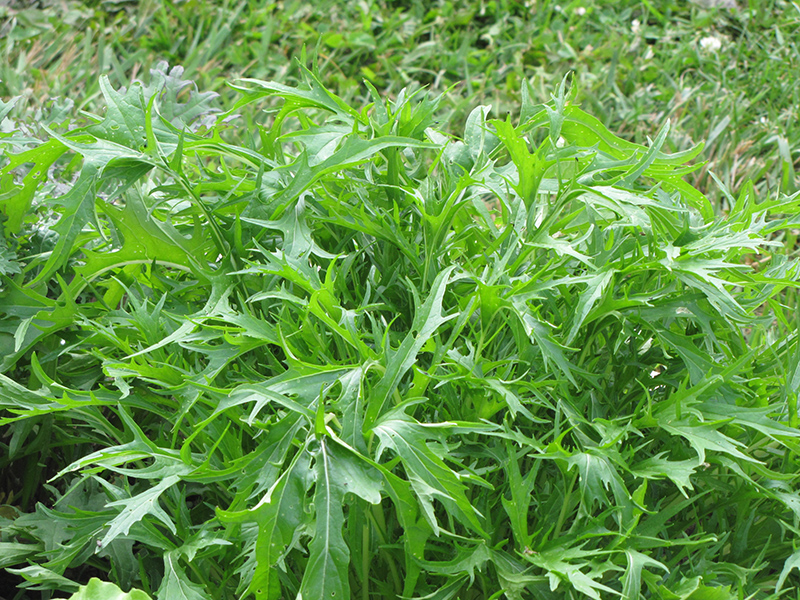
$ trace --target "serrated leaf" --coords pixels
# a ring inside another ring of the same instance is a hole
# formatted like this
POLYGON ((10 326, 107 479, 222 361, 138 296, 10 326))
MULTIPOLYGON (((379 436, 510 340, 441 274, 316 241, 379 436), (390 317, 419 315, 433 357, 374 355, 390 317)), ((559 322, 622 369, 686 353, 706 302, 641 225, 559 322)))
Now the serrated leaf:
POLYGON ((172 519, 159 505, 159 498, 164 491, 180 481, 180 477, 176 475, 169 475, 154 486, 143 492, 132 497, 110 502, 105 506, 110 507, 122 507, 121 511, 114 519, 110 521, 108 530, 98 545, 102 548, 121 535, 127 535, 131 527, 148 515, 153 515, 174 534, 176 529, 172 519))
POLYGON ((68 578, 40 565, 35 564, 19 569, 5 569, 10 573, 17 575, 25 579, 25 582, 18 587, 34 590, 62 590, 71 591, 80 589, 79 584, 68 578))
POLYGON ((451 560, 434 562, 430 561, 419 561, 429 572, 447 575, 458 575, 465 574, 469 579, 469 583, 472 584, 475 578, 475 570, 482 571, 484 567, 492 558, 492 554, 485 541, 482 541, 471 548, 456 547, 456 557, 451 560))
POLYGON ((688 369, 693 384, 697 384, 703 380, 707 373, 712 370, 713 364, 709 355, 697 346, 692 339, 687 336, 681 336, 665 329, 658 328, 657 335, 666 342, 665 345, 674 350, 681 358, 688 369))
MULTIPOLYGON (((466 487, 459 478, 429 446, 427 439, 430 430, 408 417, 391 413, 372 428, 382 445, 393 449, 401 459, 405 468, 418 495, 425 494, 426 487, 435 492, 441 501, 452 506, 456 514, 463 523, 482 535, 485 535, 479 520, 480 515, 465 494, 466 487)), ((434 519, 430 524, 436 530, 437 525, 434 519)))
POLYGON ((367 431, 378 418, 390 395, 394 392, 402 377, 411 367, 418 353, 441 325, 459 315, 453 314, 445 317, 441 314, 443 298, 452 273, 455 267, 449 267, 437 275, 428 297, 421 305, 417 297, 412 327, 397 350, 387 349, 385 353, 386 370, 369 401, 363 428, 367 431))
MULTIPOLYGON (((568 106, 565 110, 566 118, 562 127, 562 135, 569 141, 585 146, 598 145, 600 149, 618 158, 626 158, 637 152, 645 154, 649 151, 646 147, 626 141, 610 132, 599 120, 575 106, 568 106)), ((701 143, 691 149, 673 154, 664 154, 659 151, 654 161, 656 165, 681 165, 696 157, 703 149, 704 145, 701 143)))
POLYGON ((94 210, 97 185, 97 168, 88 164, 82 171, 78 179, 67 193, 57 199, 57 203, 63 207, 58 223, 52 228, 59 236, 56 245, 44 266, 31 285, 48 278, 65 263, 72 253, 74 244, 85 224, 94 218, 94 210))
POLYGON ((306 151, 302 152, 297 160, 290 166, 294 172, 289 184, 281 193, 280 200, 288 203, 297 198, 312 185, 326 175, 360 164, 383 150, 390 148, 429 148, 428 143, 408 138, 393 136, 387 136, 370 140, 351 135, 347 137, 341 147, 327 159, 313 166, 309 166, 308 155, 306 151))
POLYGON ((590 450, 585 452, 577 452, 570 456, 567 462, 571 465, 575 465, 580 475, 580 486, 585 508, 590 508, 597 502, 620 509, 630 505, 631 498, 620 475, 608 457, 599 452, 590 450), (605 492, 610 489, 614 497, 614 503, 610 503, 605 492))
POLYGON ((541 351, 542 357, 546 366, 555 365, 567 378, 570 382, 577 384, 574 378, 572 365, 567 359, 564 352, 564 347, 553 336, 549 325, 536 318, 525 302, 518 297, 512 297, 511 303, 526 333, 541 351))
POLYGON ((263 95, 276 95, 281 97, 292 110, 307 107, 317 108, 329 111, 347 120, 357 119, 360 115, 339 97, 328 91, 322 83, 304 66, 300 64, 300 69, 303 75, 307 88, 292 87, 279 83, 246 78, 239 80, 254 87, 248 88, 238 88, 251 94, 247 102, 263 95))
POLYGON ((523 136, 519 135, 509 121, 494 121, 498 138, 506 147, 517 170, 517 184, 515 190, 527 207, 531 206, 542 180, 546 166, 545 161, 536 153, 531 153, 528 147, 528 143, 523 136))
POLYGON ((20 230, 25 216, 30 208, 36 190, 41 183, 47 179, 47 172, 56 160, 66 152, 67 148, 57 140, 53 139, 43 143, 35 148, 17 154, 9 155, 9 163, 0 171, 0 175, 10 173, 21 165, 31 162, 35 164, 22 179, 22 187, 0 196, 0 206, 6 218, 4 225, 5 235, 17 234, 20 230))
POLYGON ((783 588, 785 582, 792 570, 796 569, 800 572, 800 549, 786 559, 775 586, 775 594, 779 593, 783 588))
POLYGON ((315 518, 314 534, 310 544, 308 565, 303 576, 300 593, 305 600, 328 600, 332 598, 350 598, 349 574, 350 551, 342 534, 344 519, 342 507, 344 494, 348 491, 340 480, 336 461, 329 447, 327 438, 322 438, 315 456, 315 492, 314 496, 315 518))
POLYGON ((14 107, 19 100, 21 96, 17 96, 10 98, 7 102, 0 99, 0 123, 5 119, 14 107))
POLYGON ((617 591, 585 573, 577 569, 569 569, 566 575, 569 582, 575 590, 595 600, 601 600, 600 592, 604 592, 613 595, 620 595, 617 591))
POLYGON ((659 586, 658 593, 663 600, 736 600, 737 594, 731 591, 730 586, 708 586, 703 583, 703 578, 699 576, 690 578, 682 578, 680 582, 671 589, 665 586, 659 586))
POLYGON ((319 448, 314 455, 314 511, 315 515, 314 535, 309 546, 309 559, 300 588, 300 594, 307 600, 318 600, 350 597, 349 571, 350 563, 350 551, 343 537, 344 514, 342 510, 346 494, 352 493, 372 504, 378 504, 382 498, 379 480, 367 468, 366 464, 357 460, 353 454, 345 452, 326 436, 319 440, 319 448))
POLYGON ((100 87, 106 102, 106 114, 104 120, 100 123, 86 128, 87 132, 98 138, 132 149, 137 149, 144 144, 146 140, 144 127, 146 102, 141 84, 135 83, 121 93, 112 87, 107 76, 101 75, 99 82, 100 87))
POLYGON ((633 185, 648 168, 653 164, 665 142, 670 129, 670 121, 666 120, 648 149, 635 165, 626 173, 621 182, 627 186, 633 185))
POLYGON ((468 116, 465 124, 464 141, 474 161, 482 154, 490 154, 497 146, 500 142, 496 135, 487 128, 487 118, 492 109, 491 105, 480 105, 473 109, 468 116))
POLYGON ((754 408, 722 403, 714 403, 704 402, 694 406, 694 410, 700 412, 704 418, 711 420, 720 420, 731 419, 734 424, 755 430, 768 437, 775 439, 798 437, 800 433, 797 429, 788 426, 770 417, 770 415, 781 413, 779 409, 772 407, 754 408))
POLYGON ((0 364, 0 372, 5 372, 16 364, 17 360, 39 342, 54 333, 73 324, 76 318, 77 306, 68 295, 63 302, 56 302, 29 289, 20 287, 12 281, 7 281, 8 285, 3 300, 3 311, 16 317, 13 332, 18 332, 22 319, 32 318, 31 325, 24 330, 24 337, 22 341, 14 340, 14 344, 9 347, 0 364))
POLYGON ((659 453, 659 454, 646 459, 630 467, 630 471, 636 476, 651 479, 655 479, 667 477, 676 485, 684 496, 688 498, 687 491, 691 491, 693 488, 690 478, 701 463, 697 460, 671 461, 662 457, 666 453, 659 453))
POLYGON ((639 600, 641 593, 641 587, 642 571, 647 567, 654 567, 669 573, 669 569, 662 563, 636 550, 626 548, 625 553, 627 558, 628 564, 627 568, 622 578, 622 596, 623 600, 639 600))
POLYGON ((43 544, 38 544, 11 542, 0 542, 0 568, 10 567, 23 562, 29 557, 43 550, 43 544))
POLYGON ((587 287, 581 294, 580 300, 577 305, 570 330, 566 338, 566 344, 569 345, 575 340, 580 328, 584 323, 589 313, 605 292, 614 275, 614 269, 608 267, 604 267, 587 282, 587 287))
POLYGON ((450 582, 431 593, 424 596, 416 596, 411 600, 451 600, 463 589, 466 577, 463 576, 454 578, 450 582))
POLYGON ((248 589, 259 600, 275 600, 281 596, 281 588, 275 569, 292 540, 305 517, 305 495, 310 482, 308 475, 311 458, 308 452, 304 451, 297 454, 292 462, 254 508, 246 511, 232 512, 217 510, 219 517, 226 522, 240 522, 255 521, 258 526, 258 536, 256 544, 256 568, 248 589))
POLYGON ((668 418, 665 414, 659 421, 659 426, 673 435, 680 436, 687 440, 697 454, 699 462, 702 463, 706 461, 706 451, 722 452, 736 458, 751 462, 759 462, 754 458, 745 454, 740 450, 746 447, 743 443, 727 436, 720 431, 720 425, 716 423, 703 423, 694 418, 686 417, 679 419, 668 418))
POLYGON ((123 240, 122 245, 110 251, 102 252, 88 249, 84 250, 84 264, 77 267, 76 271, 84 281, 90 281, 110 270, 132 264, 143 264, 156 263, 194 273, 203 278, 211 276, 202 269, 203 256, 211 252, 212 242, 204 232, 196 230, 191 237, 178 233, 169 223, 160 223, 150 215, 141 197, 137 194, 131 194, 127 197, 124 209, 108 205, 102 210, 114 224, 123 240))
POLYGON ((312 255, 327 259, 335 258, 335 256, 322 250, 313 240, 311 228, 307 225, 306 212, 306 204, 303 198, 298 198, 293 205, 286 208, 282 217, 274 221, 267 221, 243 217, 242 221, 254 224, 267 229, 280 230, 283 234, 283 243, 281 247, 285 256, 291 258, 305 257, 312 255))
POLYGON ((164 576, 156 593, 157 600, 210 600, 211 596, 204 588, 190 580, 182 566, 179 563, 179 551, 170 551, 165 554, 163 559, 164 563, 164 576))
POLYGON ((17 255, 10 249, 4 246, 0 240, 0 275, 5 276, 16 274, 21 272, 21 266, 17 260, 17 255))
POLYGON ((594 600, 601 600, 600 592, 620 596, 619 592, 598 581, 602 576, 605 569, 596 570, 592 568, 591 560, 597 553, 580 547, 570 546, 565 541, 564 545, 560 543, 546 550, 536 553, 528 553, 524 555, 525 559, 546 571, 550 580, 551 591, 557 589, 562 581, 567 582, 577 591, 588 596, 594 600), (586 574, 582 569, 587 570, 586 574))
POLYGON ((195 132, 201 124, 201 118, 219 111, 211 104, 219 95, 215 92, 199 92, 195 83, 191 80, 182 79, 184 68, 180 66, 174 66, 168 71, 168 63, 161 61, 150 71, 151 79, 147 92, 158 94, 158 107, 160 116, 178 130, 187 129, 195 132), (187 98, 187 102, 179 102, 179 95, 187 98), (187 95, 184 91, 187 87, 191 88, 187 95))
POLYGON ((295 139, 302 143, 308 153, 309 166, 313 167, 331 157, 345 138, 352 133, 352 126, 335 123, 327 123, 323 125, 302 130, 290 132, 284 135, 282 139, 295 139))

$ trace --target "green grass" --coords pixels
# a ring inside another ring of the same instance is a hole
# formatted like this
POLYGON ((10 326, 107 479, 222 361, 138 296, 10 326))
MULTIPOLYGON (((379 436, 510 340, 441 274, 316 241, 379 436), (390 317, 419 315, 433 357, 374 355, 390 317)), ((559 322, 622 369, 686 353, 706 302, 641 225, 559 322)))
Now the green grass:
POLYGON ((797 475, 799 374, 796 149, 798 6, 775 1, 732 13, 680 3, 320 3, 66 3, 64 8, 4 8, 2 82, 3 106, 0 177, 0 565, 10 597, 115 598, 117 587, 158 599, 413 598, 761 599, 796 596, 800 578, 797 475))

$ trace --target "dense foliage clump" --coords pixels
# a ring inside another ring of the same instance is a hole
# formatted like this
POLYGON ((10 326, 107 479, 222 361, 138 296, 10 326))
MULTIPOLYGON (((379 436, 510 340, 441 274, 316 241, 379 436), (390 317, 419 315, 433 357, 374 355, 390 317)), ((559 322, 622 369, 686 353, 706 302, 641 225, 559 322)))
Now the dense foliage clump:
POLYGON ((461 140, 436 129, 438 97, 403 91, 387 102, 373 88, 371 105, 354 109, 305 69, 300 87, 244 79, 235 111, 219 114, 212 98, 162 65, 143 83, 118 91, 102 78, 106 112, 80 127, 53 118, 38 129, 18 123, 0 139, 6 153, 0 187, 3 217, 0 393, 3 490, 16 489, 0 517, 0 563, 30 588, 70 594, 95 575, 157 598, 507 598, 765 598, 795 583, 800 499, 795 489, 800 355, 795 307, 799 265, 785 257, 781 234, 796 223, 800 197, 762 198, 746 185, 722 216, 685 178, 703 147, 676 154, 664 153, 668 122, 646 147, 623 141, 575 105, 564 83, 546 106, 524 93, 519 116, 494 121, 488 104, 471 111, 461 140), (274 109, 244 126, 233 113, 267 98, 274 109))

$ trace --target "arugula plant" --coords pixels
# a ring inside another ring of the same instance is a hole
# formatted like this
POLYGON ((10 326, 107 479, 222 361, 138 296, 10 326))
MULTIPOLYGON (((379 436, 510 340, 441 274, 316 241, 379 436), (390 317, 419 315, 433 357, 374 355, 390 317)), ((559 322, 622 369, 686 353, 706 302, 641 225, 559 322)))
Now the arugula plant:
POLYGON ((731 213, 716 216, 705 196, 684 179, 702 148, 666 155, 667 122, 647 147, 625 142, 575 105, 564 82, 545 107, 524 96, 518 120, 493 120, 490 106, 475 107, 459 140, 435 128, 438 99, 409 91, 354 109, 323 86, 316 74, 304 69, 301 86, 244 79, 235 86, 241 100, 228 114, 215 111, 214 99, 162 64, 145 84, 117 91, 101 78, 107 111, 82 125, 13 123, 2 139, 6 157, 0 180, 3 221, 0 388, 3 503, 0 564, 19 580, 19 599, 30 589, 61 595, 86 593, 81 585, 98 572, 124 591, 135 589, 160 600, 227 598, 436 598, 767 598, 798 584, 800 496, 795 488, 800 360, 794 293, 800 279, 797 263, 785 260, 779 236, 796 223, 800 197, 756 198, 751 185, 730 200, 731 213), (235 111, 259 101, 269 107, 259 122, 237 122, 235 111), (246 144, 231 144, 231 130, 244 127, 246 144))

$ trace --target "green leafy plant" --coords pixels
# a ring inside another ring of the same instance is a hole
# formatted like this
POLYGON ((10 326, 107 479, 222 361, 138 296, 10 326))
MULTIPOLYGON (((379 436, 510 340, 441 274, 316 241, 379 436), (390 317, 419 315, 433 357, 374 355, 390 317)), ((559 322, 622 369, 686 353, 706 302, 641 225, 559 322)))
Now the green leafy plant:
POLYGON ((575 105, 564 83, 544 107, 525 91, 518 121, 491 119, 491 106, 475 107, 459 140, 435 129, 439 98, 404 91, 388 102, 371 88, 372 104, 354 109, 304 68, 302 86, 245 79, 235 86, 241 100, 230 113, 215 113, 212 98, 162 64, 145 84, 118 91, 101 79, 106 113, 77 128, 53 122, 38 135, 20 124, 2 139, 7 156, 0 181, 8 264, 3 271, 0 396, 4 510, 0 524, 0 563, 27 588, 71 593, 98 571, 123 590, 136 589, 156 598, 501 598, 764 598, 791 587, 797 575, 797 394, 800 365, 795 295, 800 275, 776 237, 795 224, 800 197, 757 198, 751 185, 730 200, 730 214, 717 216, 705 196, 685 181, 703 147, 677 154, 664 153, 668 122, 646 147, 624 141, 575 105), (265 99, 283 101, 234 143, 235 112, 265 99))

